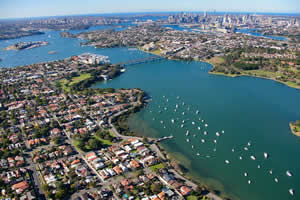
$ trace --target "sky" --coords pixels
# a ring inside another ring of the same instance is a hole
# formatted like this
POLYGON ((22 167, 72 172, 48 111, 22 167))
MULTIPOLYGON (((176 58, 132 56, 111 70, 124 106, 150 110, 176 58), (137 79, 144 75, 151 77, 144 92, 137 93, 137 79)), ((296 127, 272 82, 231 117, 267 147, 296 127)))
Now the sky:
POLYGON ((29 17, 52 16, 72 15, 79 14, 90 14, 113 13, 144 12, 193 11, 212 11, 214 10, 222 12, 260 12, 283 13, 300 13, 300 0, 0 0, 0 18, 18 18, 29 17))

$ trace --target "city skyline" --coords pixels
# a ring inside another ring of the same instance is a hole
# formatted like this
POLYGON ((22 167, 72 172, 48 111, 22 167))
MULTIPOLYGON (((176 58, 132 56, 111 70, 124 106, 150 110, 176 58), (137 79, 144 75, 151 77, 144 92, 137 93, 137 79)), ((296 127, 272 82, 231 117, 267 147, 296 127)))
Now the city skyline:
POLYGON ((143 2, 135 0, 126 1, 126 2, 118 0, 111 2, 92 0, 81 1, 77 0, 72 1, 68 0, 62 2, 57 0, 42 2, 35 0, 29 0, 25 2, 18 0, 9 1, 7 0, 2 0, 0 11, 0 18, 25 18, 32 17, 55 16, 75 15, 94 14, 124 13, 141 12, 178 12, 182 11, 193 12, 199 12, 204 11, 211 12, 215 11, 220 12, 245 12, 258 13, 262 12, 267 13, 299 13, 300 7, 300 2, 293 0, 282 1, 278 0, 275 1, 267 0, 262 1, 256 0, 249 2, 243 2, 236 0, 226 1, 226 3, 221 0, 216 0, 209 2, 201 2, 194 0, 190 0, 187 2, 166 0, 162 2, 157 0, 149 2, 145 1, 143 2), (268 7, 272 4, 272 8, 268 7))

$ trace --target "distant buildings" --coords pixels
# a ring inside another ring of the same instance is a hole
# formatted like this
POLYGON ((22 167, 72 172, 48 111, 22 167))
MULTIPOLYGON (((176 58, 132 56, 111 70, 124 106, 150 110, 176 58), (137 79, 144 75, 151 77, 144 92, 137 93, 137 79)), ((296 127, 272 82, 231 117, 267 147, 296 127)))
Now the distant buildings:
POLYGON ((110 63, 109 57, 107 56, 100 55, 89 53, 85 53, 78 56, 78 61, 83 63, 86 64, 103 64, 110 63))

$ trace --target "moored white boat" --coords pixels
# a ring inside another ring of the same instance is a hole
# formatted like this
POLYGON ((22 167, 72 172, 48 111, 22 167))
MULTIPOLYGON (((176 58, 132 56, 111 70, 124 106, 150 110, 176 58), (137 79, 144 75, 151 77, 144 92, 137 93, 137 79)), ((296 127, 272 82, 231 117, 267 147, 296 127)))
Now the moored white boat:
POLYGON ((293 189, 289 189, 289 193, 293 196, 294 194, 294 190, 293 189))
POLYGON ((286 172, 287 176, 291 177, 292 175, 292 174, 288 169, 286 172))

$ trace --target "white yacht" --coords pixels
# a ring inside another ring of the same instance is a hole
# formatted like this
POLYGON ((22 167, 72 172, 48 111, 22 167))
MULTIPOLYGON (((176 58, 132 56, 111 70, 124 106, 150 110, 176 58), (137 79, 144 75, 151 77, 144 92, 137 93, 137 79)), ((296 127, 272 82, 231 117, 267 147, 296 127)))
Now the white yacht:
POLYGON ((294 190, 293 189, 289 189, 289 193, 293 196, 294 194, 294 190))
POLYGON ((186 136, 190 135, 189 134, 189 130, 186 131, 186 136))
POLYGON ((231 163, 227 160, 225 160, 225 163, 227 164, 231 163))
POLYGON ((292 175, 290 171, 288 169, 286 172, 287 176, 291 177, 292 175))
POLYGON ((255 160, 257 159, 253 156, 251 156, 249 157, 253 160, 255 160))
POLYGON ((268 155, 265 151, 264 153, 264 158, 267 159, 268 157, 268 155))

